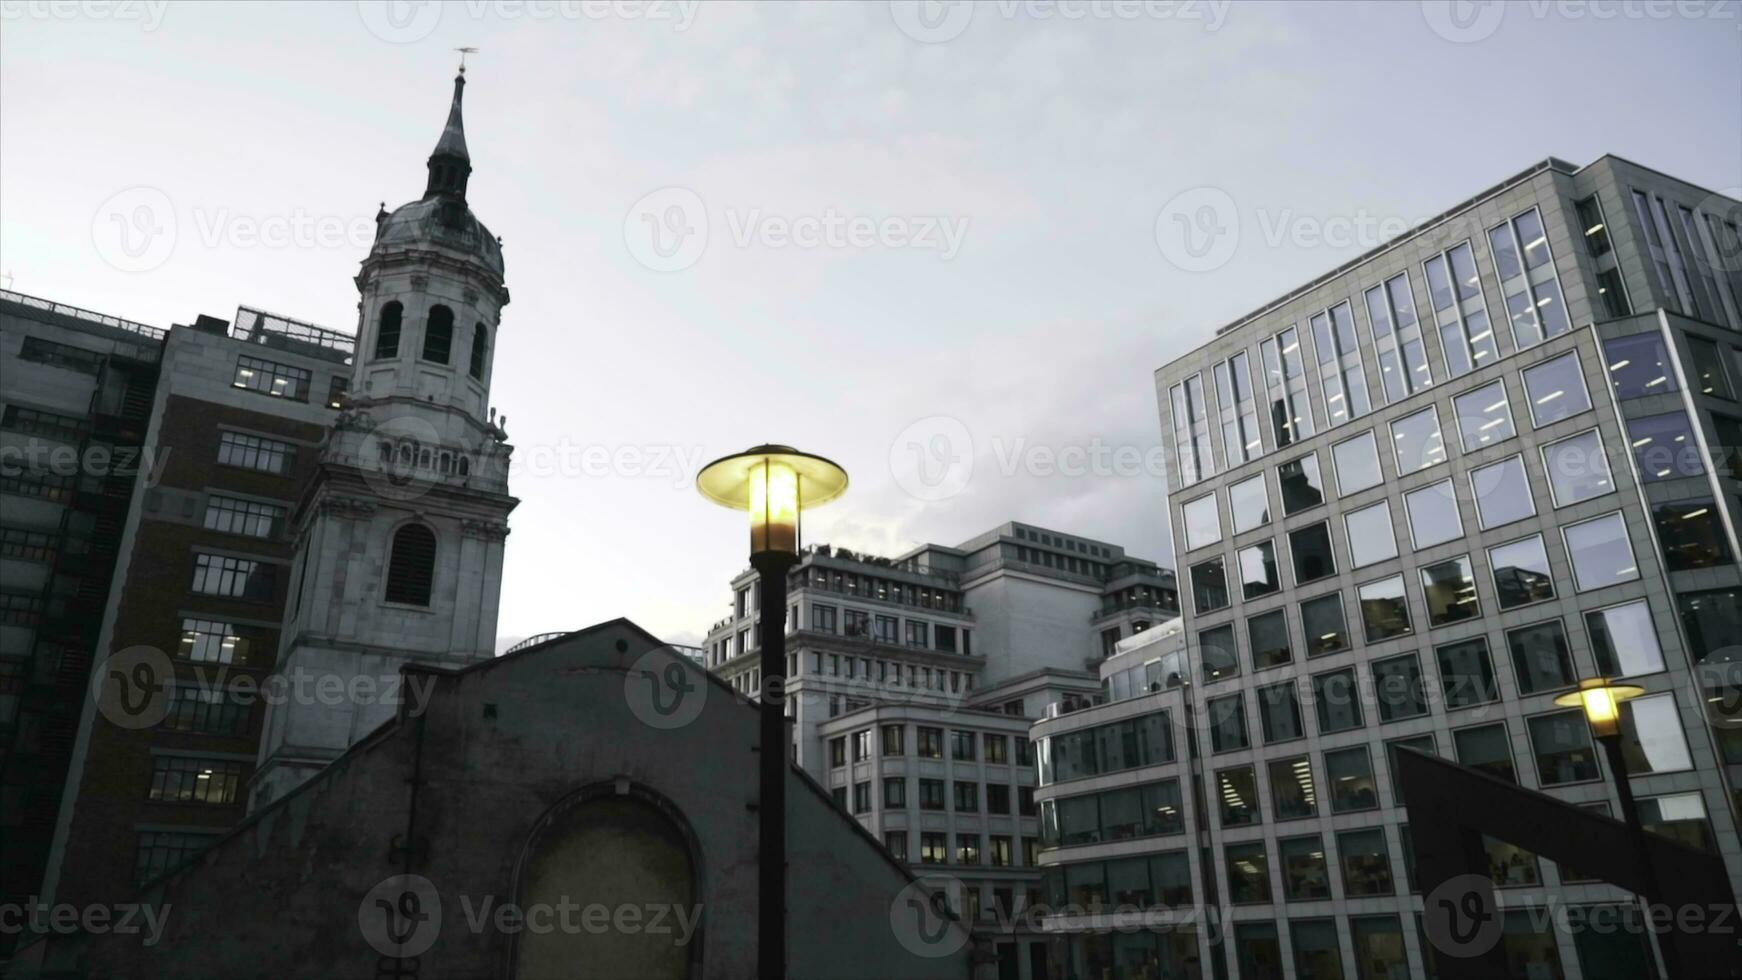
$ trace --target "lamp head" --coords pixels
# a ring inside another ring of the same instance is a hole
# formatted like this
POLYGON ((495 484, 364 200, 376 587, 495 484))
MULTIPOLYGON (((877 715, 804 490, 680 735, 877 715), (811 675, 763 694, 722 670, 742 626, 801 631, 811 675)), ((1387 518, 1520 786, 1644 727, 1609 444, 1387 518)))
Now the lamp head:
POLYGON ((1619 733, 1620 705, 1645 693, 1643 687, 1615 683, 1608 678, 1597 677, 1582 680, 1577 690, 1557 697, 1554 702, 1559 707, 1580 707, 1597 738, 1616 737, 1619 733))
POLYGON ((751 554, 778 552, 797 555, 802 511, 833 501, 844 492, 849 482, 845 470, 830 460, 782 445, 756 446, 744 452, 724 457, 707 465, 697 476, 697 490, 705 497, 726 507, 750 512, 751 554))

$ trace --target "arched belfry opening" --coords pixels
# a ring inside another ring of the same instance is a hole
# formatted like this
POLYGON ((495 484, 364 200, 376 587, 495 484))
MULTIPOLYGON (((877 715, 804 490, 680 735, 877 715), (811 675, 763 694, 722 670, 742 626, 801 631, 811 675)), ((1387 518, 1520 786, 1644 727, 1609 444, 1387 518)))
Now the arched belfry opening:
POLYGON ((529 836, 516 871, 516 900, 527 915, 546 915, 558 927, 540 931, 526 928, 515 933, 508 974, 514 980, 690 980, 702 976, 702 893, 700 856, 689 824, 669 801, 650 789, 621 780, 587 787, 556 804, 540 819, 529 836), (609 928, 585 928, 602 914, 595 906, 609 910, 609 928), (574 928, 564 928, 556 911, 564 907, 574 928), (618 928, 618 922, 635 922, 635 928, 618 928))

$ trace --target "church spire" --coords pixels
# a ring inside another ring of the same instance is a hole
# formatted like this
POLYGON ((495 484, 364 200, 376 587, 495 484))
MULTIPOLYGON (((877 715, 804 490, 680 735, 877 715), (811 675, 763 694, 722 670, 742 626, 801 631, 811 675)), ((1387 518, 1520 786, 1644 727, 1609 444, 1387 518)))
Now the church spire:
POLYGON ((424 199, 448 195, 464 202, 467 181, 471 168, 463 127, 462 100, 466 81, 463 66, 454 81, 454 88, 449 116, 436 146, 427 163, 429 174, 424 199))

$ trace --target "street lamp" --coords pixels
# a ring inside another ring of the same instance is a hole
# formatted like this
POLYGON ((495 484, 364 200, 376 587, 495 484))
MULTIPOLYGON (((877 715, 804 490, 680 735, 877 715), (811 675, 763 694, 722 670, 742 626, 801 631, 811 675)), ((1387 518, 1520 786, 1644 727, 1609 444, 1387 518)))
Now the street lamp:
MULTIPOLYGON (((1645 694, 1644 688, 1634 685, 1618 683, 1606 677, 1593 677, 1581 681, 1577 689, 1554 698, 1556 707, 1581 707, 1593 733, 1603 747, 1617 790, 1622 815, 1634 843, 1635 855, 1647 893, 1657 892, 1656 878, 1623 756, 1620 729, 1621 704, 1645 694)), ((1680 976, 1673 962, 1673 950, 1668 944, 1656 944, 1671 976, 1680 976)), ((1650 896, 1642 893, 1639 897, 1648 931, 1651 923, 1650 896)))
POLYGON ((1601 740, 1613 740, 1618 749, 1619 737, 1620 704, 1645 694, 1643 687, 1615 683, 1606 678, 1596 677, 1582 681, 1577 690, 1557 697, 1554 702, 1557 706, 1582 708, 1594 734, 1601 740))
POLYGON ((833 501, 847 489, 846 471, 832 461, 780 445, 763 445, 711 462, 697 476, 697 490, 705 497, 724 506, 750 512, 750 562, 759 575, 760 716, 759 869, 759 944, 758 973, 761 980, 786 980, 785 919, 785 774, 789 741, 785 725, 784 684, 786 671, 785 632, 788 574, 798 560, 803 511, 833 501))

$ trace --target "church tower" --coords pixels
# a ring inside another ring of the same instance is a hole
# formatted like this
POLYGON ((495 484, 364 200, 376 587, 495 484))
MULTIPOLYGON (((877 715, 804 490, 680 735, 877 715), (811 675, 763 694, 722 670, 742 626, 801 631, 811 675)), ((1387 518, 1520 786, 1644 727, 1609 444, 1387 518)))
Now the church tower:
POLYGON ((422 198, 378 215, 375 241, 356 278, 360 314, 349 396, 320 451, 320 468, 296 509, 297 550, 274 683, 279 686, 268 706, 250 809, 266 804, 303 782, 389 718, 417 692, 399 689, 399 669, 407 661, 457 667, 493 656, 508 515, 517 503, 506 487, 511 448, 488 400, 502 308, 509 302, 500 243, 471 212, 465 196, 471 167, 461 114, 465 80, 462 66, 445 126, 427 163, 428 179, 422 198))

